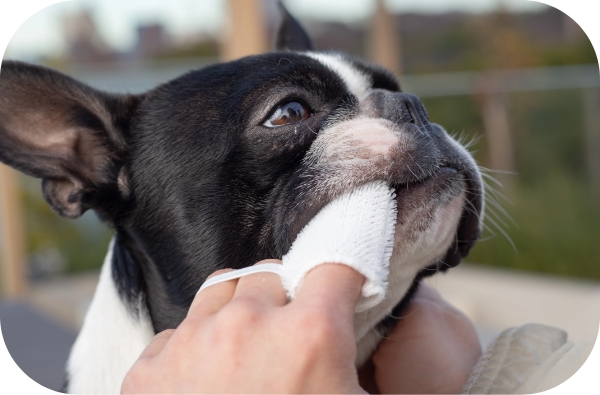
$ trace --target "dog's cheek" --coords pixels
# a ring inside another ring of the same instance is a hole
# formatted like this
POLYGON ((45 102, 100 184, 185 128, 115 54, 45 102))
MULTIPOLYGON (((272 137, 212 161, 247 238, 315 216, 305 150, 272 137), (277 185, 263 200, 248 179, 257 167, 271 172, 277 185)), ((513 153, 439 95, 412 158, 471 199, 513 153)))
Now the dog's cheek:
POLYGON ((319 125, 317 120, 310 120, 296 125, 287 125, 275 128, 257 127, 251 128, 242 138, 232 153, 228 162, 245 171, 236 171, 241 177, 245 177, 249 172, 257 175, 265 180, 271 180, 267 183, 272 186, 277 179, 285 172, 289 172, 300 164, 316 138, 319 125))

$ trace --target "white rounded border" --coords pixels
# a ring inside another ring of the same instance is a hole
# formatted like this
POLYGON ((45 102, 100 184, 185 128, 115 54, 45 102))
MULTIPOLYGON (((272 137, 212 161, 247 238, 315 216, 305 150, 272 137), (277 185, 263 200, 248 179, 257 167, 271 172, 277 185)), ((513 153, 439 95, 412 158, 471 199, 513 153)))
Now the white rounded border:
MULTIPOLYGON (((9 42, 20 26, 30 17, 42 9, 65 0, 21 0, 0 3, 0 50, 1 58, 3 58, 9 42)), ((37 383, 24 373, 16 364, 7 349, 1 331, 1 321, 0 324, 0 378, 0 392, 4 393, 25 394, 55 394, 55 392, 37 383)))
MULTIPOLYGON (((20 1, 1 2, 0 7, 0 53, 3 57, 10 39, 21 25, 31 16, 46 7, 66 0, 18 0, 20 1)), ((552 395, 567 394, 600 394, 600 347, 597 340, 591 355, 581 369, 571 378, 557 387, 543 393, 552 395)), ((44 394, 54 394, 54 392, 38 384, 31 379, 15 364, 6 347, 0 331, 0 370, 1 374, 0 387, 3 393, 7 390, 11 393, 44 394)), ((591 41, 598 55, 600 47, 600 29, 598 25, 594 2, 587 0, 539 0, 538 2, 547 4, 560 10, 569 16, 580 25, 591 41)), ((600 341, 600 330, 598 338, 600 341)))
MULTIPOLYGON (((18 1, 4 1, 0 3, 0 53, 3 59, 7 47, 10 40, 17 30, 27 19, 42 9, 65 0, 20 0, 18 1)), ((46 395, 55 394, 57 393, 37 383, 24 373, 16 364, 7 349, 1 333, 1 321, 0 324, 0 393, 29 394, 42 394, 46 395)))
MULTIPOLYGON (((3 58, 9 42, 12 37, 21 25, 30 17, 42 9, 65 0, 20 0, 0 3, 0 50, 1 58, 3 58)), ((7 349, 1 331, 1 321, 0 324, 0 378, 0 392, 4 393, 25 394, 55 394, 55 392, 37 383, 24 373, 16 364, 7 349)))

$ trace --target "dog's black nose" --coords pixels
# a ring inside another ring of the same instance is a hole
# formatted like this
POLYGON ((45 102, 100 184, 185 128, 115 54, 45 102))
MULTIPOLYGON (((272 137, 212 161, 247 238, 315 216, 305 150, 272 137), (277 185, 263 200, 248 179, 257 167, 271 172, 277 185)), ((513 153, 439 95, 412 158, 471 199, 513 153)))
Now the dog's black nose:
POLYGON ((380 89, 377 89, 372 91, 360 101, 360 111, 362 115, 374 118, 382 118, 387 119, 400 125, 411 123, 415 124, 420 129, 429 129, 430 124, 426 110, 424 106, 418 97, 412 94, 400 92, 393 92, 380 89))

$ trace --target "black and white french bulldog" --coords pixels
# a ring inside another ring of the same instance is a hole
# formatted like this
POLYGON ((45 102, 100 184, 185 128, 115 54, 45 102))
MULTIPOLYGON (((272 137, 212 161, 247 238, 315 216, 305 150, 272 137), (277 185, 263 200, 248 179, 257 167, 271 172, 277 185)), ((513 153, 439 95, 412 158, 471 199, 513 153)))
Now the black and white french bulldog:
POLYGON ((398 212, 388 291, 383 303, 357 317, 358 365, 362 364, 374 350, 385 331, 391 327, 423 277, 457 265, 479 237, 483 204, 483 187, 477 165, 465 149, 436 124, 430 123, 424 107, 416 96, 402 92, 394 75, 377 66, 339 54, 311 52, 309 38, 287 13, 278 38, 278 51, 195 70, 141 95, 119 95, 103 93, 52 70, 14 61, 3 61, 0 76, 0 160, 25 173, 42 179, 43 197, 59 215, 75 219, 91 208, 116 231, 103 267, 96 293, 67 365, 69 393, 118 393, 125 374, 155 333, 179 326, 205 277, 221 268, 244 268, 264 258, 282 258, 304 225, 327 203, 344 192, 371 181, 384 180, 396 189, 398 212))

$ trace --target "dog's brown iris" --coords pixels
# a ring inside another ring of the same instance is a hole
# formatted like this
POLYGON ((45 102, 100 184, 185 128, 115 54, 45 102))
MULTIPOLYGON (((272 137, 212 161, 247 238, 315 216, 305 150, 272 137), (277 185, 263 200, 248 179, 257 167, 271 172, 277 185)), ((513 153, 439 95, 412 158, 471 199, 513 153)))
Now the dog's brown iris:
POLYGON ((297 101, 290 101, 278 107, 271 117, 265 122, 265 126, 274 127, 296 123, 301 121, 310 117, 310 111, 304 103, 297 101))

